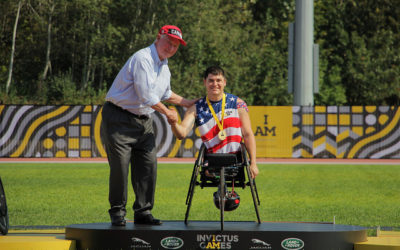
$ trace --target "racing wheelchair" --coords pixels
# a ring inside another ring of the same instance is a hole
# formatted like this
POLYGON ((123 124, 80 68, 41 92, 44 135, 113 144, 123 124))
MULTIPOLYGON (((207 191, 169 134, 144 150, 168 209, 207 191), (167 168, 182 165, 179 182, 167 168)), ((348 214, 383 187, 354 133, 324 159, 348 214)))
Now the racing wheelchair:
POLYGON ((245 145, 241 142, 241 151, 236 154, 216 153, 206 153, 207 149, 203 143, 200 149, 198 156, 195 162, 191 178, 186 201, 187 208, 185 216, 185 224, 188 224, 188 218, 195 189, 196 186, 200 186, 203 190, 204 187, 218 187, 217 191, 213 195, 213 199, 215 206, 220 210, 221 228, 222 232, 224 228, 224 211, 231 211, 236 209, 240 203, 240 196, 234 191, 234 187, 240 187, 243 189, 249 185, 252 196, 256 215, 259 225, 261 222, 258 209, 260 202, 256 186, 255 180, 251 178, 248 155, 245 145), (246 183, 245 172, 246 171, 248 181, 246 183), (228 187, 232 187, 232 191, 228 191, 228 187))

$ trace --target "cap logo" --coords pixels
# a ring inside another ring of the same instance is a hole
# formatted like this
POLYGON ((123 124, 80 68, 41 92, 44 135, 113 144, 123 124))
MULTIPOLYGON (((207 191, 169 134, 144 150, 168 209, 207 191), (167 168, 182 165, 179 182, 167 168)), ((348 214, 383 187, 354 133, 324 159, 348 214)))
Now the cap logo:
POLYGON ((175 35, 181 38, 182 40, 182 35, 180 31, 175 29, 168 29, 168 33, 174 35, 175 35))
POLYGON ((180 42, 180 43, 186 46, 186 42, 183 39, 182 33, 178 27, 171 25, 165 25, 159 30, 159 34, 168 34, 168 36, 173 37, 181 41, 180 42))

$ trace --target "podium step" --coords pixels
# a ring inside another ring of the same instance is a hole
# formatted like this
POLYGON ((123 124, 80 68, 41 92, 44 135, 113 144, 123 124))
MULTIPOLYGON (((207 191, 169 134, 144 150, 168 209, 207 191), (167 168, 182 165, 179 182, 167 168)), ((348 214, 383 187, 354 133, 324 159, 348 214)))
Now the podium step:
POLYGON ((377 232, 377 236, 375 237, 367 237, 367 241, 366 242, 358 243, 355 244, 354 250, 400 250, 400 232, 394 231, 382 231, 378 230, 377 232))
POLYGON ((138 225, 128 221, 125 227, 113 227, 110 222, 102 223, 78 224, 66 226, 66 239, 75 240, 77 249, 186 249, 240 249, 282 249, 282 245, 287 249, 331 249, 354 250, 354 242, 365 242, 367 238, 366 228, 349 225, 342 225, 327 223, 287 222, 264 222, 260 224, 254 221, 225 221, 224 231, 221 231, 220 221, 190 221, 186 224, 182 221, 164 221, 161 226, 138 225))
POLYGON ((21 250, 19 249, 30 250, 38 249, 45 250, 76 250, 76 244, 74 240, 69 240, 65 239, 65 230, 31 230, 27 231, 23 230, 11 230, 6 236, 0 235, 0 249, 5 250, 21 250))
MULTIPOLYGON (((46 250, 75 250, 77 245, 76 240, 69 240, 65 238, 65 229, 60 230, 10 230, 6 236, 0 235, 0 250, 18 250, 22 249, 31 250, 41 249, 46 250)), ((367 241, 354 244, 354 250, 400 250, 400 232, 392 231, 377 231, 377 237, 367 237, 367 241)))

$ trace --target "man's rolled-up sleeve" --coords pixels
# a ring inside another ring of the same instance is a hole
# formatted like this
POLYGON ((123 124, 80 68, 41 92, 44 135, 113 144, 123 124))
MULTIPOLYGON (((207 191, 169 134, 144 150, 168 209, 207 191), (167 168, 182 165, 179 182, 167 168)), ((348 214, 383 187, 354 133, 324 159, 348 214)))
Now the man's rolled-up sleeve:
POLYGON ((155 85, 155 80, 151 73, 153 69, 148 61, 144 60, 135 61, 132 66, 133 70, 134 88, 138 97, 143 105, 148 106, 152 106, 160 102, 160 98, 156 95, 154 91, 155 85))
POLYGON ((172 94, 172 91, 169 85, 168 88, 165 93, 162 97, 161 100, 164 101, 170 98, 172 94))

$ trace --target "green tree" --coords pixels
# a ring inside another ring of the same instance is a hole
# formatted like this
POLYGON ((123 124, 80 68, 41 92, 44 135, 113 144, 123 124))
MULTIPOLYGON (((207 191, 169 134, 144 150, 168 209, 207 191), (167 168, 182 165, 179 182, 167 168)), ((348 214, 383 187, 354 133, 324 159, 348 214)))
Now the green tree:
POLYGON ((321 91, 316 100, 316 104, 328 105, 382 105, 399 103, 399 57, 399 9, 394 1, 385 0, 369 1, 365 0, 359 1, 316 1, 315 7, 316 41, 320 44, 321 50, 320 60, 321 64, 321 91))
MULTIPOLYGON (((2 0, 0 4, 0 64, 0 102, 15 103, 53 103, 68 102, 81 103, 98 101, 101 105, 105 93, 121 67, 134 52, 151 44, 162 24, 174 24, 181 28, 189 46, 181 46, 177 54, 168 61, 173 76, 171 82, 174 91, 183 96, 190 98, 203 96, 202 73, 207 66, 218 64, 226 70, 228 79, 228 91, 241 97, 250 105, 292 105, 292 95, 287 93, 288 24, 294 21, 295 0, 268 1, 262 0, 103 0, 72 0, 68 1, 52 0, 24 0, 21 9, 15 41, 12 77, 9 94, 5 93, 13 44, 13 30, 16 18, 17 2, 2 0)), ((400 7, 395 0, 350 0, 346 1, 330 0, 315 0, 314 4, 315 40, 320 46, 320 93, 315 96, 315 105, 400 105, 400 58, 400 7)))

